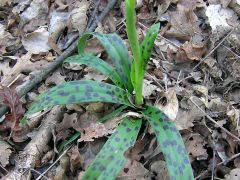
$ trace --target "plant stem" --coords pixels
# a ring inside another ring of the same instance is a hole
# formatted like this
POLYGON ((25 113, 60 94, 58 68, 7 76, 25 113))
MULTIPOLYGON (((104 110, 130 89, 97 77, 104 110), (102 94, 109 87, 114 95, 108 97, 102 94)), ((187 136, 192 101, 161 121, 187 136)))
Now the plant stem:
POLYGON ((131 73, 131 76, 132 80, 136 95, 135 100, 136 105, 141 105, 142 103, 142 92, 143 76, 143 72, 141 69, 141 56, 140 49, 136 27, 136 21, 135 4, 135 0, 126 0, 126 22, 127 34, 131 48, 133 55, 133 60, 134 58, 132 72, 134 69, 134 73, 131 73))

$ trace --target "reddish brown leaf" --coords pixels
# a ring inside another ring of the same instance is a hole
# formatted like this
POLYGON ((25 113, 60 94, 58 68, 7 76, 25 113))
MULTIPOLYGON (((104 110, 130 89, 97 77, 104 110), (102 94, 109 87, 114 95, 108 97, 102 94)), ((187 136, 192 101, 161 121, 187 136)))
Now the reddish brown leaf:
POLYGON ((17 128, 19 124, 19 120, 23 117, 25 111, 23 107, 23 103, 20 100, 20 99, 17 94, 15 90, 13 90, 8 87, 0 86, 0 96, 1 100, 0 102, 5 105, 9 107, 10 109, 10 113, 6 115, 6 120, 5 129, 10 128, 13 130, 17 128))

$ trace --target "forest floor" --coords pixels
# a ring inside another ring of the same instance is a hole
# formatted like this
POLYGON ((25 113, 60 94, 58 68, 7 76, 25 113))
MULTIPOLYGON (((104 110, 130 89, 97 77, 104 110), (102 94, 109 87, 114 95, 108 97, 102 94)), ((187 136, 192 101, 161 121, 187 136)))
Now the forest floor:
MULTIPOLYGON (((70 45, 94 23, 98 24, 95 32, 108 33, 115 32, 121 36, 130 51, 127 39, 124 15, 125 11, 124 1, 119 0, 103 20, 98 19, 100 13, 105 10, 109 2, 104 0, 0 0, 0 94, 2 106, 6 105, 10 107, 11 111, 0 118, 0 178, 11 179, 30 179, 37 179, 40 173, 43 179, 80 179, 89 165, 94 159, 113 130, 107 125, 96 121, 113 110, 113 105, 104 103, 78 104, 55 107, 51 110, 29 120, 26 126, 21 126, 20 120, 39 94, 54 86, 68 81, 82 79, 100 81, 106 81, 107 77, 97 72, 91 68, 74 64, 60 65, 40 81, 26 91, 26 87, 38 73, 45 70, 60 57, 66 57, 73 54, 69 49, 70 45), (77 131, 82 137, 76 136, 77 131)), ((180 131, 186 145, 194 172, 195 179, 217 179, 240 180, 240 174, 240 63, 240 0, 137 0, 137 28, 141 41, 145 35, 149 27, 156 22, 161 22, 161 28, 157 37, 152 55, 147 68, 147 73, 144 80, 143 96, 149 104, 153 104, 160 109, 174 121, 180 131)), ((163 157, 152 131, 148 128, 140 133, 135 145, 128 153, 127 163, 117 179, 168 179, 163 157)), ((107 55, 100 43, 95 39, 91 39, 88 43, 86 50, 106 59, 107 55)))

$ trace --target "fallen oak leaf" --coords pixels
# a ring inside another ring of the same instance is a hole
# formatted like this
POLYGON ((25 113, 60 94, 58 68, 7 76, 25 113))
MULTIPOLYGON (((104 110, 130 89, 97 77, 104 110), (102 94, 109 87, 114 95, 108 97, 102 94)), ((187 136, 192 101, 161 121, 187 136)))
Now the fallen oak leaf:
POLYGON ((19 121, 23 116, 25 112, 24 107, 23 109, 23 104, 18 96, 16 91, 11 89, 11 88, 3 86, 0 86, 0 93, 1 103, 9 107, 11 111, 10 112, 8 115, 7 113, 5 118, 6 120, 6 125, 4 125, 4 128, 9 129, 9 128, 13 130, 17 129, 19 124, 19 121))

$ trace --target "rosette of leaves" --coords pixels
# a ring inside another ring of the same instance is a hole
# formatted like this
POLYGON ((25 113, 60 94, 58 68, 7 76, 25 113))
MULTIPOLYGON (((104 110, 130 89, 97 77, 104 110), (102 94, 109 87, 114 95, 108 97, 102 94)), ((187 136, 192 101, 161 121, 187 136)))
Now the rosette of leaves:
MULTIPOLYGON (((194 179, 187 152, 180 134, 172 121, 161 111, 155 107, 143 104, 142 93, 142 87, 144 75, 154 45, 154 41, 158 33, 160 27, 159 23, 151 26, 142 42, 139 42, 136 31, 135 0, 126 0, 126 17, 127 33, 131 48, 133 57, 129 56, 128 50, 120 37, 116 33, 111 34, 89 33, 84 34, 79 40, 78 47, 78 54, 66 59, 64 63, 75 63, 92 67, 108 77, 112 82, 112 84, 87 80, 81 80, 68 82, 54 87, 48 91, 40 95, 35 103, 31 107, 26 114, 26 117, 51 106, 84 103, 99 102, 114 103, 122 105, 117 111, 120 112, 127 108, 142 114, 144 119, 129 118, 125 118, 119 125, 116 130, 107 141, 95 159, 86 171, 83 177, 84 180, 95 179, 103 180, 108 179, 115 179, 124 166, 126 162, 124 155, 125 151, 134 145, 142 125, 142 119, 150 124, 156 136, 162 152, 165 158, 166 163, 170 179, 179 180, 194 179), (87 40, 92 37, 97 38, 105 49, 112 62, 111 64, 106 63, 105 61, 91 54, 86 54, 84 51, 87 40), (133 97, 133 90, 135 93, 135 97, 133 97)), ((105 120, 110 119, 102 117, 105 120)))

